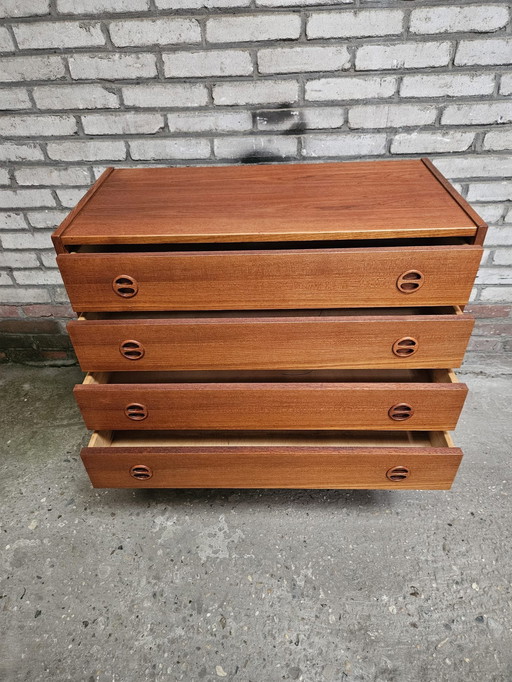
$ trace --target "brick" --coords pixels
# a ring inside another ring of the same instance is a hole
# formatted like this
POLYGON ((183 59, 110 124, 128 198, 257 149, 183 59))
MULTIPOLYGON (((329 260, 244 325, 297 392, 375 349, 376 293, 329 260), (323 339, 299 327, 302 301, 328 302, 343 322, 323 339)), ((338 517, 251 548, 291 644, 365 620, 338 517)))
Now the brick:
POLYGON ((509 18, 509 13, 505 5, 497 5, 488 4, 484 5, 439 7, 412 9, 410 21, 410 32, 418 34, 455 33, 470 32, 493 32, 506 26, 509 18))
POLYGON ((34 143, 21 143, 5 142, 0 145, 0 161, 41 161, 45 158, 39 145, 34 143))
POLYGON ((312 80, 306 83, 305 96, 308 101, 347 100, 370 99, 374 98, 391 97, 395 93, 397 82, 397 78, 392 76, 387 76, 381 77, 377 76, 363 77, 322 78, 316 80, 312 80))
POLYGON ((488 183, 472 183, 469 185, 467 197, 468 201, 503 201, 512 200, 512 183, 508 182, 490 182, 488 183))
POLYGON ((164 118, 162 114, 152 113, 144 113, 122 112, 122 113, 82 115, 82 122, 84 131, 87 135, 134 134, 153 134, 161 130, 164 126, 164 118))
POLYGON ((220 17, 209 19, 206 24, 206 32, 207 40, 214 43, 225 42, 255 42, 267 40, 275 40, 296 39, 300 37, 301 23, 300 17, 295 14, 280 14, 278 21, 273 13, 254 16, 220 17))
POLYGON ((463 151, 467 150, 472 144, 474 137, 474 133, 456 132, 452 132, 443 134, 442 132, 415 132, 411 133, 402 133, 395 136, 391 143, 391 153, 400 154, 437 153, 463 151))
POLYGON ((499 302, 507 303, 512 302, 512 287, 494 286, 486 287, 482 290, 481 295, 481 301, 499 302))
POLYGON ((317 5, 337 5, 352 4, 354 0, 256 0, 256 5, 264 7, 274 7, 305 6, 307 7, 317 5))
POLYGON ((246 111, 236 112, 229 111, 225 112, 206 112, 187 111, 172 113, 166 115, 170 132, 220 132, 243 131, 252 129, 252 117, 250 113, 246 111))
POLYGON ((487 246, 491 247, 498 246, 512 246, 512 230, 507 226, 500 227, 490 227, 487 233, 485 242, 487 246))
POLYGON ((445 176, 457 178, 497 176, 508 177, 512 176, 512 156, 495 156, 483 155, 481 156, 467 156, 463 158, 453 158, 433 159, 436 166, 445 176))
POLYGON ((0 110, 17 110, 31 108, 31 103, 26 88, 10 88, 1 91, 0 98, 0 110))
POLYGON ((156 0, 156 5, 158 9, 211 9, 247 7, 251 5, 251 0, 156 0))
POLYGON ((402 69, 447 66, 450 59, 450 42, 422 42, 416 43, 408 42, 395 45, 365 45, 356 50, 356 70, 402 69))
POLYGON ((479 215, 483 218, 485 222, 490 223, 494 223, 498 222, 501 218, 504 212, 505 204, 495 203, 491 203, 487 204, 480 204, 473 206, 479 215))
POLYGON ((465 41, 460 41, 455 57, 454 62, 455 66, 475 65, 508 64, 512 63, 512 39, 507 38, 501 39, 485 39, 465 41))
POLYGON ((370 37, 401 34, 402 30, 403 19, 404 13, 400 10, 375 10, 370 10, 312 13, 307 23, 306 32, 308 39, 323 38, 339 38, 370 37))
POLYGON ((33 89, 33 93, 36 104, 40 109, 49 109, 53 110, 66 109, 119 108, 119 100, 118 95, 107 88, 101 86, 90 84, 83 84, 77 85, 40 86, 33 89))
POLYGON ((472 103, 452 105, 447 106, 444 111, 441 118, 441 124, 446 125, 472 125, 496 123, 506 123, 512 121, 512 102, 482 102, 480 103, 472 103))
POLYGON ((72 135, 77 132, 77 124, 75 118, 69 115, 21 115, 5 115, 0 117, 0 135, 8 137, 23 136, 32 137, 62 135, 72 135))
POLYGON ((11 286, 13 285, 13 281, 9 274, 5 272, 0 271, 0 286, 11 286))
POLYGON ((483 143, 483 149, 494 150, 512 150, 512 130, 491 131, 485 135, 483 143))
POLYGON ((256 112, 256 122, 258 130, 303 130, 339 128, 345 123, 345 112, 343 108, 337 107, 313 107, 315 108, 297 109, 288 109, 264 110, 256 112))
POLYGON ((69 300, 65 288, 63 287, 54 286, 52 289, 53 294, 53 298, 56 303, 63 303, 68 304, 69 300))
POLYGON ((96 14, 144 11, 149 9, 149 0, 57 0, 57 12, 64 14, 87 14, 92 15, 96 14))
POLYGON ((497 250, 495 253, 493 261, 495 265, 512 265, 512 248, 505 248, 497 250))
POLYGON ((49 292, 43 288, 14 288, 2 289, 0 293, 0 302, 9 304, 22 303, 45 303, 50 301, 49 292))
POLYGON ((215 105, 242 105, 259 104, 282 103, 290 103, 295 102, 298 98, 298 83, 293 80, 267 80, 261 81, 217 84, 213 86, 213 97, 215 105))
POLYGON ((22 233, 6 234, 1 236, 1 241, 4 249, 18 249, 22 250, 47 249, 53 248, 51 237, 51 231, 34 234, 28 233, 22 233))
POLYGON ((302 47, 265 49, 258 51, 258 71, 263 74, 345 70, 350 68, 351 57, 346 47, 342 46, 335 46, 313 47, 302 47))
POLYGON ((14 276, 17 283, 21 285, 47 285, 60 284, 62 283, 62 279, 58 270, 52 271, 38 269, 36 270, 22 270, 14 272, 14 276))
POLYGON ((20 49, 53 49, 83 47, 93 47, 105 45, 105 40, 98 21, 89 21, 43 22, 39 22, 19 24, 13 26, 13 30, 20 49))
POLYGON ((33 319, 29 320, 25 319, 12 319, 8 320, 0 320, 0 333, 9 334, 60 334, 61 330, 57 322, 53 320, 37 320, 33 319))
POLYGON ((488 267, 490 268, 480 267, 475 282, 477 284, 512 284, 512 269, 508 268, 488 267))
POLYGON ((28 317, 32 317, 39 318, 43 317, 60 318, 71 318, 75 316, 70 305, 33 305, 31 306, 23 306, 22 311, 28 317))
POLYGON ((19 169, 15 171, 15 177, 18 184, 23 185, 41 185, 45 186, 64 185, 89 185, 91 181, 90 171, 86 168, 80 167, 66 167, 34 166, 19 169))
POLYGON ((252 61, 249 52, 238 50, 209 50, 211 51, 191 52, 185 51, 162 54, 165 76, 171 78, 222 76, 251 75, 253 71, 252 61))
POLYGON ((505 216, 504 221, 506 223, 512 223, 512 207, 507 213, 505 216))
POLYGON ((201 32, 199 23, 195 19, 167 17, 155 18, 135 19, 112 21, 109 25, 109 30, 112 41, 116 46, 121 47, 152 45, 159 45, 157 46, 176 44, 197 43, 201 41, 201 32))
POLYGON ((0 318, 17 318, 20 316, 18 307, 16 306, 0 306, 0 318))
POLYGON ((9 176, 7 169, 1 169, 0 167, 0 185, 10 185, 10 181, 9 176))
POLYGON ((0 4, 0 18, 12 18, 30 16, 40 16, 49 14, 50 9, 49 4, 49 0, 3 0, 0 4))
POLYGON ((10 251, 0 251, 0 267, 19 268, 31 268, 38 267, 39 265, 36 255, 33 253, 10 251))
POLYGON ((7 28, 0 26, 0 52, 9 52, 14 50, 14 44, 10 35, 7 28))
POLYGON ((208 140, 195 138, 157 139, 147 139, 130 141, 131 157, 135 160, 165 160, 205 159, 210 157, 210 145, 208 140))
POLYGON ((297 141, 294 137, 278 136, 253 136, 217 138, 214 142, 215 155, 217 158, 236 159, 246 162, 260 160, 274 160, 297 156, 297 141))
POLYGON ((479 352, 499 352, 502 350, 503 346, 502 342, 498 339, 487 339, 478 337, 474 337, 469 340, 467 348, 468 351, 479 352))
POLYGON ((500 90, 500 94, 507 95, 512 95, 512 72, 507 74, 503 74, 501 80, 500 90))
POLYGON ((67 208, 73 208, 79 201, 85 193, 87 188, 83 188, 79 189, 62 189, 56 190, 57 195, 62 205, 67 208))
POLYGON ((40 252, 39 256, 44 267, 51 269, 57 268, 56 257, 55 253, 53 250, 47 253, 45 252, 40 252))
POLYGON ((437 109, 431 105, 421 105, 391 104, 389 105, 357 106, 352 107, 349 111, 348 118, 350 128, 376 128, 401 127, 432 124, 435 121, 437 109))
POLYGON ((15 229, 26 229, 27 227, 22 213, 0 212, 0 229, 12 230, 15 229))
POLYGON ((57 80, 65 77, 65 70, 63 61, 60 56, 52 55, 40 55, 36 56, 21 56, 0 58, 0 82, 28 81, 47 80, 57 80))
POLYGON ((43 206, 55 206, 55 201, 50 190, 44 189, 21 189, 19 190, 0 190, 0 208, 13 208, 43 206))
POLYGON ((304 136, 304 156, 309 157, 350 157, 380 155, 385 153, 386 141, 386 134, 358 134, 354 133, 348 134, 334 134, 316 134, 304 136))
POLYGON ((207 104, 208 98, 207 88, 201 84, 157 84, 151 85, 141 84, 128 86, 122 88, 122 93, 124 101, 127 106, 148 107, 152 108, 157 107, 182 107, 201 106, 207 104))
POLYGON ((103 79, 108 80, 150 78, 157 76, 155 55, 147 53, 113 53, 100 55, 78 54, 69 57, 69 66, 72 78, 77 79, 103 79))
POLYGON ((403 78, 400 90, 400 97, 460 97, 482 95, 491 95, 494 90, 494 74, 447 74, 425 75, 407 75, 403 78))
POLYGON ((35 228, 55 228, 62 222, 67 215, 69 211, 48 210, 43 211, 31 211, 27 212, 27 217, 31 226, 35 228))
POLYGON ((124 160, 126 157, 126 149, 123 141, 119 140, 76 140, 74 141, 64 141, 47 143, 47 151, 48 155, 51 159, 60 161, 105 160, 111 161, 116 160, 124 160))
POLYGON ((500 305, 491 305, 473 304, 466 307, 465 311, 477 318, 482 319, 490 318, 494 319, 499 318, 509 318, 512 311, 512 306, 500 305))

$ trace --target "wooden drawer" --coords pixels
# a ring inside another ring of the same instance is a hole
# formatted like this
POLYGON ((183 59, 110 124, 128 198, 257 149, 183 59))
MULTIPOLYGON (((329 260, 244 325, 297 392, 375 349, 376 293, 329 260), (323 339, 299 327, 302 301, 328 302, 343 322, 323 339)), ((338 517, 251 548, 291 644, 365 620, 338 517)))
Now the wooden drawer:
POLYGON ((246 372, 243 377, 237 372, 215 373, 162 373, 97 373, 87 375, 83 384, 75 387, 74 393, 88 429, 155 430, 164 429, 177 430, 219 429, 330 430, 340 429, 375 430, 451 430, 455 427, 467 393, 467 385, 459 383, 452 370, 331 370, 312 372, 246 372))
POLYGON ((261 248, 254 250, 211 250, 163 252, 103 252, 61 254, 57 260, 72 305, 75 311, 210 310, 280 309, 338 307, 464 305, 468 300, 481 257, 482 246, 461 244, 438 246, 410 246, 355 248, 261 248))
POLYGON ((454 447, 450 437, 446 432, 365 432, 294 433, 214 432, 135 432, 95 432, 87 448, 82 449, 81 457, 94 487, 125 488, 284 488, 450 489, 462 457, 460 449, 454 447))
POLYGON ((250 313, 183 314, 161 313, 87 313, 67 325, 82 370, 89 371, 296 369, 419 368, 457 367, 461 364, 474 321, 455 307, 426 309, 421 308, 309 311, 250 313))

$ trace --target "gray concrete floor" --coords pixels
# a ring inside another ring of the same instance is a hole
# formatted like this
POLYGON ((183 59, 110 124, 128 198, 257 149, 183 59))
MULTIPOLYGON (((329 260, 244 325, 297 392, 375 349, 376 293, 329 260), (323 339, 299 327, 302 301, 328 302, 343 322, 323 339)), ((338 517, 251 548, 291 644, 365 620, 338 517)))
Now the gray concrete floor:
POLYGON ((512 681, 511 594, 512 534, 510 476, 512 399, 509 378, 495 371, 510 372, 509 364, 472 366, 473 373, 461 374, 472 390, 454 439, 466 452, 456 482, 450 492, 324 491, 124 491, 92 489, 78 457, 80 446, 88 440, 70 391, 82 374, 75 368, 2 367, 0 419, 2 423, 1 490, 0 678, 7 681, 204 682, 222 679, 244 682, 299 680, 310 682, 508 682, 512 681))

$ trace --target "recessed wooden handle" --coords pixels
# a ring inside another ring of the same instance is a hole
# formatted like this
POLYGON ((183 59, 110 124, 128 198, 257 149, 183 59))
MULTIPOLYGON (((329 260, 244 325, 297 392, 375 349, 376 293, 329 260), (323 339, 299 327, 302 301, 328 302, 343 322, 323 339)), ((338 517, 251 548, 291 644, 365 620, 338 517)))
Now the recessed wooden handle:
POLYGON ((139 341, 133 340, 124 340, 120 345, 119 349, 121 354, 126 358, 130 360, 138 360, 142 358, 145 354, 145 350, 143 346, 139 341))
POLYGON ((388 414, 390 418, 396 421, 403 421, 408 419, 413 416, 414 410, 411 405, 404 403, 401 403, 394 405, 389 409, 388 414))
POLYGON ((398 278, 396 284, 397 288, 404 294, 411 294, 418 290, 424 283, 424 277, 423 273, 417 270, 410 270, 401 274, 398 278))
POLYGON ((112 287, 115 293, 119 296, 125 298, 130 298, 136 295, 138 291, 138 284, 136 280, 132 277, 128 275, 119 275, 115 277, 112 283, 112 287))
POLYGON ((419 343, 415 338, 411 337, 404 337, 394 342, 392 349, 393 353, 398 357, 408 357, 416 353, 419 347, 419 343))
POLYGON ((410 471, 408 467, 399 465, 394 467, 390 469, 386 472, 386 477, 390 480, 396 482, 402 481, 408 478, 410 474, 410 471))
POLYGON ((138 480, 146 480, 150 479, 153 475, 152 469, 145 465, 136 465, 131 467, 129 472, 132 477, 138 480))
POLYGON ((126 416, 130 419, 134 421, 141 421, 147 418, 148 414, 147 406, 137 403, 131 403, 126 406, 124 411, 126 416))

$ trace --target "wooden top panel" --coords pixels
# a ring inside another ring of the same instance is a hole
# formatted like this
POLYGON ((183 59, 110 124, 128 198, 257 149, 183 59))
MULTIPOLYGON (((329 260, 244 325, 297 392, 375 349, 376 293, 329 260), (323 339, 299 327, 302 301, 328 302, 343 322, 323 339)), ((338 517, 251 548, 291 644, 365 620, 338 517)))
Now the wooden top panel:
POLYGON ((105 173, 54 235, 66 245, 81 244, 161 243, 174 242, 232 242, 458 236, 475 234, 480 219, 427 160, 402 160, 398 161, 241 166, 115 169, 105 173))

